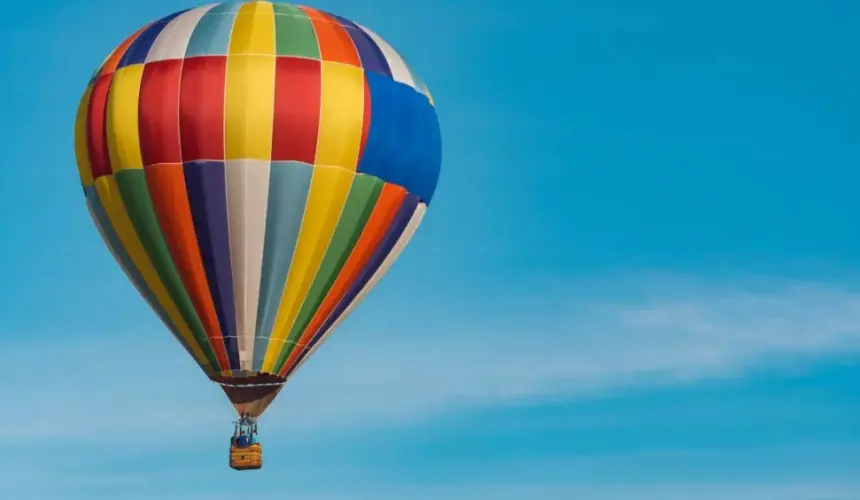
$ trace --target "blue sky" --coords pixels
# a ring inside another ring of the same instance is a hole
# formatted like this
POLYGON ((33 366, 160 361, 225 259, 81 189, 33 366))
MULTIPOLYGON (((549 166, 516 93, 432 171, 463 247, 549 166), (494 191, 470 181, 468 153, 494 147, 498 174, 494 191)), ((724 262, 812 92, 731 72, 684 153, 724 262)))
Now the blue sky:
POLYGON ((726 0, 706 7, 702 2, 613 0, 568 2, 323 0, 312 4, 368 25, 397 47, 426 80, 438 105, 444 140, 443 172, 434 202, 416 238, 380 286, 293 380, 261 422, 267 464, 260 473, 232 474, 225 462, 232 410, 218 388, 207 382, 150 312, 109 256, 88 216, 74 166, 72 127, 80 93, 92 71, 114 45, 145 22, 194 4, 173 0, 122 3, 48 0, 9 6, 0 20, 0 43, 10 49, 0 61, 0 136, 8 170, 1 197, 0 246, 0 389, 5 398, 0 424, 0 497, 19 500, 236 498, 326 500, 403 499, 492 500, 855 500, 860 497, 860 197, 860 126, 859 3, 726 0))

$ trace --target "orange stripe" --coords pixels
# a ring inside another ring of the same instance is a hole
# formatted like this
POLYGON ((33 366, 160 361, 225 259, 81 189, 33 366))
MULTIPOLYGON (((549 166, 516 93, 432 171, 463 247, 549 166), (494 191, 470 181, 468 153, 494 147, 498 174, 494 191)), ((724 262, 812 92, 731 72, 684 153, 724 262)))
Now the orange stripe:
MULTIPOLYGON (((386 182, 383 187, 376 204, 356 244, 334 283, 306 329, 302 334, 298 342, 300 346, 310 342, 317 331, 335 308, 364 269, 373 253, 383 239, 406 196, 406 189, 386 182)), ((287 373, 304 348, 294 348, 280 372, 282 377, 287 373)))
POLYGON ((320 49, 321 59, 327 61, 340 62, 361 68, 360 57, 348 33, 337 21, 314 9, 304 6, 299 6, 311 20, 316 33, 320 49))
POLYGON ((209 287, 198 245, 186 189, 182 164, 160 164, 155 166, 145 168, 147 182, 158 219, 159 224, 182 281, 198 314, 220 364, 228 369, 230 365, 209 287))
POLYGON ((99 76, 115 72, 120 61, 130 45, 134 42, 141 33, 149 27, 153 23, 149 23, 130 36, 117 47, 103 65, 99 72, 99 76))

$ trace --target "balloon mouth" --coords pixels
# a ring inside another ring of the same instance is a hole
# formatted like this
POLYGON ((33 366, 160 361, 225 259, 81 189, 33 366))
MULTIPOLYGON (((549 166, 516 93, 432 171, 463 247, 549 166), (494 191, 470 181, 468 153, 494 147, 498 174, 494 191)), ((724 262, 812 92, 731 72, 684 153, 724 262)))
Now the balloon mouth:
POLYGON ((267 373, 256 373, 246 376, 229 376, 213 375, 209 376, 210 380, 224 387, 255 387, 282 386, 285 382, 287 378, 267 373))
POLYGON ((210 376, 210 380, 220 385, 231 402, 239 415, 245 415, 255 418, 259 417, 272 402, 280 391, 286 381, 284 377, 264 373, 246 377, 210 376))

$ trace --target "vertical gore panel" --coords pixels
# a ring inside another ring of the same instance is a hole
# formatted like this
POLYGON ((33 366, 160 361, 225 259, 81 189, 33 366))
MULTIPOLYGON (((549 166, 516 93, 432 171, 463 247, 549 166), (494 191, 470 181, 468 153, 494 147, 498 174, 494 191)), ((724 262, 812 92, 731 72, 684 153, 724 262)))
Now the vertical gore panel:
POLYGON ((241 55, 245 54, 262 55, 274 55, 275 45, 275 24, 272 4, 267 2, 249 2, 241 5, 235 20, 230 40, 229 51, 230 55, 241 55))
POLYGON ((364 113, 364 75, 361 69, 337 63, 323 62, 322 73, 322 98, 318 143, 315 161, 316 165, 338 166, 354 171, 357 165, 362 134, 364 113))
POLYGON ((392 223, 381 244, 371 258, 357 280, 345 296, 343 300, 324 324, 322 328, 303 349, 293 366, 283 365, 278 371, 283 377, 290 371, 295 370, 329 331, 336 326, 343 316, 351 310, 352 304, 361 299, 362 295, 375 285, 374 279, 378 280, 384 270, 382 265, 390 265, 391 257, 397 257, 392 253, 397 251, 397 246, 405 244, 404 240, 409 238, 412 234, 406 234, 408 226, 412 221, 420 205, 416 196, 408 195, 392 223))
MULTIPOLYGON (((324 253, 330 242, 351 186, 355 174, 342 168, 314 166, 310 189, 297 244, 273 330, 272 336, 286 340, 287 335, 295 319, 299 309, 318 270, 324 253)), ((273 368, 283 344, 270 342, 266 355, 264 370, 269 371, 273 368)))
POLYGON ((365 79, 363 87, 364 95, 364 100, 362 124, 360 141, 359 152, 357 162, 356 169, 357 171, 365 150, 370 129, 370 124, 372 120, 372 105, 369 85, 365 79))
POLYGON ((149 286, 127 252, 115 230, 112 226, 94 186, 90 186, 85 189, 86 198, 91 209, 92 216, 97 228, 102 235, 111 252, 136 288, 156 314, 190 355, 195 356, 185 339, 179 334, 179 330, 159 302, 149 286))
POLYGON ((380 50, 385 58, 391 73, 391 78, 398 82, 414 88, 415 84, 412 74, 402 57, 398 54, 396 50, 374 32, 363 26, 358 27, 367 34, 380 50))
POLYGON ((225 134, 226 156, 227 160, 252 159, 270 162, 272 150, 273 113, 275 94, 275 58, 271 56, 243 55, 230 55, 227 63, 225 113, 225 134))
POLYGON ((209 4, 187 11, 178 16, 165 27, 154 42, 146 59, 147 63, 171 59, 184 59, 193 32, 201 19, 214 5, 209 4))
POLYGON ((147 61, 147 57, 154 43, 167 24, 185 11, 181 11, 170 15, 160 20, 153 23, 141 31, 134 41, 130 45, 123 55, 118 64, 118 68, 136 64, 142 64, 147 61))
POLYGON ((321 12, 305 6, 299 6, 311 20, 315 30, 320 49, 320 53, 322 61, 336 62, 357 67, 362 65, 357 51, 345 29, 336 22, 321 12))
POLYGON ((90 160, 90 154, 87 145, 88 111, 90 105, 89 101, 92 93, 92 86, 88 86, 80 100, 76 115, 75 126, 75 153, 76 161, 82 186, 85 188, 92 186, 94 181, 92 171, 92 166, 90 160))
POLYGON ((356 176, 334 233, 316 276, 310 288, 290 331, 287 344, 281 355, 279 366, 295 347, 313 315, 322 302, 348 258, 369 218, 382 187, 382 182, 375 178, 367 176, 356 176))
POLYGON ((112 74, 117 70, 120 61, 125 54, 132 42, 144 31, 149 27, 149 24, 140 29, 125 40, 117 47, 105 61, 99 70, 95 78, 112 74))
POLYGON ((256 341, 254 345, 253 370, 262 370, 267 348, 272 339, 274 325, 285 287, 305 211, 312 177, 313 167, 299 162, 273 162, 271 167, 265 232, 262 275, 256 329, 256 341))
POLYGON ((214 365, 225 369, 229 367, 223 347, 216 344, 210 344, 198 315, 181 280, 159 226, 154 207, 152 203, 143 170, 126 170, 115 175, 121 195, 127 206, 129 216, 144 247, 167 290, 189 327, 195 339, 201 346, 205 352, 212 353, 217 361, 214 365))
POLYGON ((127 252, 134 266, 138 269, 158 301, 168 315, 172 323, 178 327, 180 334, 192 350, 204 370, 217 370, 217 364, 211 353, 206 353, 195 339, 186 322, 157 272, 153 263, 143 245, 130 218, 115 179, 112 175, 96 178, 95 187, 99 199, 109 220, 111 226, 115 231, 123 247, 127 252))
POLYGON ((224 341, 231 360, 231 366, 239 364, 234 293, 233 289, 231 259, 230 255, 225 162, 203 161, 184 164, 185 176, 190 208, 207 279, 215 307, 224 341))
POLYGON ((391 77, 391 71, 385 58, 382 52, 375 42, 362 30, 352 22, 344 18, 328 13, 324 13, 329 17, 336 20, 341 26, 345 28, 353 43, 356 48, 360 58, 361 64, 365 71, 370 71, 391 77))
POLYGON ((319 124, 321 90, 321 66, 319 61, 289 57, 278 57, 276 64, 275 96, 274 105, 274 122, 272 140, 272 161, 296 161, 312 164, 316 154, 319 124))
POLYGON ((106 115, 108 95, 113 74, 108 74, 97 78, 93 84, 87 112, 88 118, 86 132, 87 147, 92 168, 92 172, 94 179, 112 174, 106 135, 106 115))
MULTIPOLYGON (((147 183, 160 228, 164 236, 165 241, 182 283, 200 320, 210 344, 217 347, 223 343, 222 335, 209 288, 198 245, 189 204, 182 164, 162 164, 145 169, 147 183)), ((239 369, 231 364, 230 369, 239 369)))
POLYGON ((147 64, 144 69, 140 93, 139 119, 141 152, 144 166, 166 163, 181 163, 182 159, 180 144, 179 115, 180 83, 182 68, 182 60, 167 60, 147 64))
POLYGON ((143 65, 135 65, 121 68, 114 74, 108 97, 106 116, 106 136, 112 172, 116 173, 130 169, 142 169, 142 162, 138 121, 140 84, 142 79, 143 65))
POLYGON ((244 160, 228 160, 226 164, 227 197, 230 250, 232 267, 238 343, 241 370, 251 370, 253 358, 265 236, 267 221, 267 210, 270 176, 270 161, 244 160))
POLYGON ((224 97, 225 91, 226 57, 202 57, 185 60, 183 65, 180 95, 180 127, 183 162, 200 161, 218 161, 224 159, 224 97))
POLYGON ((191 35, 186 52, 185 57, 190 58, 202 56, 227 55, 235 18, 241 3, 221 3, 212 8, 200 19, 191 35))
POLYGON ((281 56, 292 56, 313 59, 320 59, 319 48, 314 28, 310 20, 301 9, 289 4, 278 3, 274 4, 276 30, 276 55, 281 56))
MULTIPOLYGON (((347 260, 327 294, 325 299, 317 309, 311 321, 305 329, 298 343, 303 346, 307 346, 326 320, 341 301, 362 272, 387 233, 407 194, 403 188, 395 185, 386 183, 383 187, 371 215, 347 260)), ((288 366, 295 362, 302 350, 293 350, 287 361, 288 366)))

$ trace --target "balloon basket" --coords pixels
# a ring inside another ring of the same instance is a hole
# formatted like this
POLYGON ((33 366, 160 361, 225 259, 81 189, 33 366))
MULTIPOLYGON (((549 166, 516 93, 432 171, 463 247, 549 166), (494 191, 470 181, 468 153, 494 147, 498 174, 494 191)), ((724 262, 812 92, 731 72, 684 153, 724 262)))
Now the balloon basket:
POLYGON ((253 470, 262 468, 262 445, 258 443, 242 447, 235 445, 231 445, 230 450, 230 467, 235 470, 253 470))

